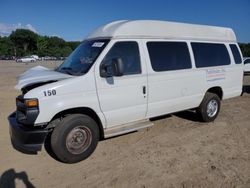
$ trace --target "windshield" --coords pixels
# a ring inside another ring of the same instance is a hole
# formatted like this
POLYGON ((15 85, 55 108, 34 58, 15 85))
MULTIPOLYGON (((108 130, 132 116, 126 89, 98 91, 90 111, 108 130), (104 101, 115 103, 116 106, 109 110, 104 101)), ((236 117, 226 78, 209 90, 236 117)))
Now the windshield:
POLYGON ((88 72, 88 71, 94 63, 95 61, 108 43, 110 41, 107 39, 102 39, 100 40, 87 40, 82 42, 70 55, 57 69, 58 72, 67 73, 67 74, 76 75, 82 75, 88 72))

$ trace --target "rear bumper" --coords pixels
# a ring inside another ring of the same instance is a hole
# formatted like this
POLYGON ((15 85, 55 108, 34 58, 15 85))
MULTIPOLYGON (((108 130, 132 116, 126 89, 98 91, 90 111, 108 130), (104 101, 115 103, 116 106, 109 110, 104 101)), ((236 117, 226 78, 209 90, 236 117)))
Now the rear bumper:
POLYGON ((13 147, 17 150, 23 153, 30 154, 35 154, 42 149, 42 147, 46 137, 50 131, 45 129, 33 129, 25 127, 17 122, 16 119, 16 113, 14 112, 8 117, 10 128, 9 126, 11 140, 13 147))

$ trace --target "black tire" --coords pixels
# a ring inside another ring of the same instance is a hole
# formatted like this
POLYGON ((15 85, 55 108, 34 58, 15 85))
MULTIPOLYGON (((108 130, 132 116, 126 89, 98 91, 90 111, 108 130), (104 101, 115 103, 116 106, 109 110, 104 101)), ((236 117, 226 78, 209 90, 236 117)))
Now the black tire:
POLYGON ((78 114, 72 114, 74 115, 69 115, 64 118, 60 124, 55 127, 52 133, 51 138, 51 147, 53 151, 57 157, 61 162, 68 163, 75 163, 83 160, 90 156, 94 151, 98 143, 99 139, 99 129, 97 123, 93 119, 86 115, 78 114))
POLYGON ((213 93, 207 92, 204 97, 200 105, 197 110, 197 112, 203 122, 211 122, 215 120, 219 113, 220 109, 220 99, 217 95, 213 93))

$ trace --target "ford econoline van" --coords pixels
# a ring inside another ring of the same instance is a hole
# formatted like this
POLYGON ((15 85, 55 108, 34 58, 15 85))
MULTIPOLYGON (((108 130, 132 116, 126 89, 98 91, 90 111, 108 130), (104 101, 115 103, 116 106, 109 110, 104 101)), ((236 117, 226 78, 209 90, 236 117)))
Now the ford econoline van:
POLYGON ((138 20, 140 21, 116 21, 100 27, 91 33, 56 70, 50 70, 41 66, 34 67, 20 75, 16 87, 22 93, 16 99, 16 111, 9 116, 11 139, 14 147, 20 151, 28 153, 36 153, 40 151, 45 141, 49 141, 52 150, 59 160, 66 163, 74 163, 85 159, 93 153, 100 139, 111 137, 149 127, 153 125, 149 118, 194 108, 202 121, 209 122, 214 121, 220 110, 220 104, 222 100, 238 96, 242 93, 243 70, 242 57, 233 29, 227 28, 159 21, 138 20))

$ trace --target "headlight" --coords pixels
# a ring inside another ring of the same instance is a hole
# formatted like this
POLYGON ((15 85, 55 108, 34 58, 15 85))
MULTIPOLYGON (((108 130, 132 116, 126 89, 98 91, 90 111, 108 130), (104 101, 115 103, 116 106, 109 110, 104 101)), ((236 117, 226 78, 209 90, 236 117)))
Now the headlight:
POLYGON ((16 99, 16 103, 17 107, 19 107, 23 109, 24 108, 29 108, 38 107, 39 103, 38 105, 38 99, 23 99, 23 98, 22 96, 18 96, 16 99))
POLYGON ((25 106, 29 108, 36 107, 38 107, 38 100, 36 99, 26 99, 25 102, 25 106))

